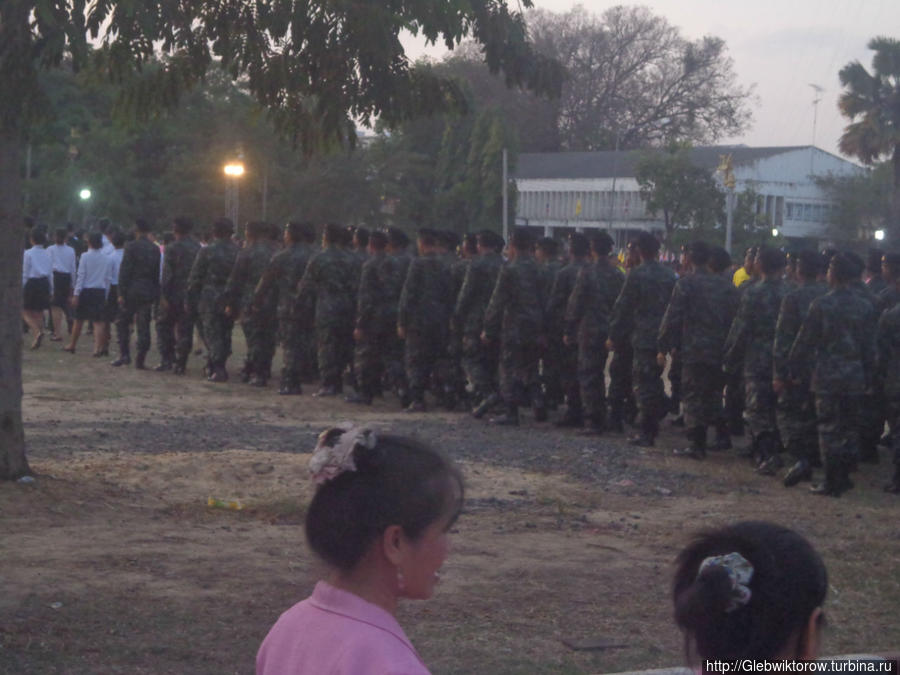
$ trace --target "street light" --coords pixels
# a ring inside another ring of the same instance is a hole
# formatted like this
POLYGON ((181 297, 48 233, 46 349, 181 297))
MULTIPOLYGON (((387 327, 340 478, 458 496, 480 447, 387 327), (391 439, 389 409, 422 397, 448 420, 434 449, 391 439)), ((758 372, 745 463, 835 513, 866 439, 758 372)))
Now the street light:
POLYGON ((879 229, 874 231, 874 237, 877 241, 881 241, 884 240, 885 236, 885 232, 883 229, 879 229))
POLYGON ((224 173, 227 178, 225 197, 225 210, 231 219, 234 226, 238 228, 239 208, 239 199, 238 180, 245 172, 245 167, 241 161, 232 161, 225 164, 223 168, 224 173))
POLYGON ((771 231, 771 233, 773 237, 777 237, 779 236, 779 232, 778 228, 773 228, 771 231))
POLYGON ((91 190, 87 188, 82 188, 79 193, 80 200, 86 201, 90 199, 92 195, 91 190))
POLYGON ((229 163, 224 166, 224 173, 228 176, 235 178, 237 178, 243 175, 245 170, 244 165, 238 162, 229 163))

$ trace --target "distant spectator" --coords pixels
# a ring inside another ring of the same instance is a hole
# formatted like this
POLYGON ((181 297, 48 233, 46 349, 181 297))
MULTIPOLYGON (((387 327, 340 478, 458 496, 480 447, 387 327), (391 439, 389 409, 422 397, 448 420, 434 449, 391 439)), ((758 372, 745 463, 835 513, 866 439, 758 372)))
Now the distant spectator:
POLYGON ((43 230, 36 227, 32 230, 30 237, 31 247, 24 252, 22 277, 23 293, 23 318, 34 336, 30 349, 36 349, 40 347, 43 337, 43 312, 50 309, 53 284, 53 264, 50 255, 45 248, 47 241, 43 230))

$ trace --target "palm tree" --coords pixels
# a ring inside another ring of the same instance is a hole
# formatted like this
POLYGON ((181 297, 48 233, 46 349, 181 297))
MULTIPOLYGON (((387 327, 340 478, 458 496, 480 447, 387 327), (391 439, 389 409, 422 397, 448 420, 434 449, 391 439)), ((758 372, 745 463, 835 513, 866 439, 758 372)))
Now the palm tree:
POLYGON ((839 99, 839 109, 850 121, 840 139, 840 151, 858 158, 867 165, 873 164, 882 156, 890 156, 893 174, 892 219, 891 227, 896 238, 900 236, 900 40, 884 37, 875 37, 868 44, 868 48, 874 51, 871 74, 858 60, 847 64, 839 73, 840 82, 845 88, 839 99))

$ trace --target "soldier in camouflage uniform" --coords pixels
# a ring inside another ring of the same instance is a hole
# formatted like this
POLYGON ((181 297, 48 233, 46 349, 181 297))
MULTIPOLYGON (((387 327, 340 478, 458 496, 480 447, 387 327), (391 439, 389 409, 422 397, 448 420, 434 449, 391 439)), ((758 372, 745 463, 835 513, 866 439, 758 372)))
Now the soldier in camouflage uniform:
POLYGON ((643 231, 637 238, 637 246, 641 260, 641 264, 628 272, 621 292, 614 306, 607 349, 615 350, 630 339, 633 351, 633 386, 640 416, 640 433, 629 440, 634 444, 641 446, 652 446, 658 433, 659 421, 666 413, 666 401, 662 379, 662 370, 657 361, 657 339, 660 324, 675 284, 675 274, 658 262, 659 242, 654 236, 643 231))
POLYGON ((128 243, 125 247, 119 272, 118 299, 120 310, 117 321, 117 334, 119 338, 119 358, 111 363, 115 366, 130 364, 130 350, 129 345, 132 320, 136 323, 137 338, 135 368, 144 369, 146 355, 151 346, 150 325, 153 304, 158 300, 160 288, 160 249, 148 239, 152 229, 146 221, 138 218, 135 229, 135 241, 128 243))
POLYGON ((354 335, 355 342, 354 359, 354 370, 357 382, 357 392, 344 398, 347 402, 371 404, 374 396, 381 394, 387 346, 395 334, 397 307, 402 281, 399 277, 399 264, 397 259, 386 254, 387 237, 383 232, 375 231, 369 237, 367 258, 362 268, 358 294, 354 335))
POLYGON ((494 424, 519 425, 518 407, 522 400, 531 399, 536 421, 546 421, 547 415, 539 379, 539 362, 544 331, 544 310, 546 306, 540 270, 532 254, 533 240, 527 229, 519 228, 514 231, 509 244, 509 261, 502 266, 484 316, 483 343, 500 342, 500 378, 501 398, 506 408, 506 414, 491 420, 494 424))
POLYGON ((874 311, 871 304, 848 287, 859 271, 854 262, 844 254, 837 254, 832 258, 828 271, 829 293, 813 300, 789 355, 788 367, 791 372, 800 371, 811 357, 814 361, 812 388, 815 395, 819 447, 825 471, 825 481, 810 490, 816 494, 838 496, 851 487, 849 472, 858 443, 856 412, 860 398, 873 384, 875 345, 870 326, 874 319, 874 311))
MULTIPOLYGON (((622 344, 618 344, 609 361, 609 385, 608 390, 609 412, 607 425, 611 431, 620 433, 624 432, 624 423, 627 419, 629 425, 633 422, 637 412, 636 402, 634 397, 632 377, 633 353, 630 340, 625 340, 622 344)), ((640 264, 640 258, 635 241, 629 241, 626 247, 624 262, 625 273, 640 264)))
MULTIPOLYGON (((451 317, 450 328, 448 336, 448 371, 450 379, 446 384, 443 394, 445 408, 449 410, 455 409, 457 400, 466 400, 466 378, 462 366, 462 334, 451 317)), ((452 288, 451 295, 454 307, 464 282, 465 276, 472 260, 478 255, 477 238, 474 233, 467 233, 462 239, 457 248, 458 255, 448 257, 452 288)), ((457 239, 455 233, 449 232, 445 235, 448 242, 457 239)))
POLYGON ((323 250, 311 259, 298 286, 293 316, 304 324, 312 323, 315 329, 318 367, 323 384, 315 396, 335 396, 342 391, 342 373, 353 357, 352 331, 359 274, 358 260, 344 246, 346 239, 344 229, 340 225, 328 223, 323 234, 323 250))
MULTIPOLYGON (((581 427, 584 422, 583 409, 578 376, 577 320, 570 336, 571 344, 565 344, 567 307, 580 272, 589 263, 590 245, 586 236, 576 232, 569 237, 569 262, 557 272, 550 288, 546 310, 548 339, 548 362, 553 364, 552 372, 558 379, 561 396, 565 398, 566 410, 562 418, 556 422, 556 427, 581 427)), ((545 382, 550 382, 545 367, 545 382)))
POLYGON ((779 452, 780 447, 775 416, 775 395, 772 382, 773 364, 772 352, 777 319, 787 288, 782 278, 785 263, 784 254, 776 249, 761 247, 757 256, 762 279, 744 292, 726 341, 723 367, 726 373, 732 375, 742 372, 744 381, 744 418, 752 436, 752 458, 759 472, 772 475, 782 464, 779 452))
POLYGON ((211 382, 225 382, 228 378, 226 363, 231 353, 231 344, 233 321, 225 312, 226 301, 225 289, 239 250, 231 239, 233 225, 229 219, 223 218, 216 221, 213 226, 213 242, 200 250, 194 262, 188 281, 188 310, 199 315, 208 351, 206 371, 211 382))
MULTIPOLYGON (((877 363, 878 385, 884 396, 887 421, 890 428, 889 445, 893 453, 894 473, 891 481, 885 487, 886 491, 895 494, 900 494, 900 304, 896 304, 881 315, 878 323, 876 336, 877 348, 877 363)), ((900 295, 900 278, 893 270, 884 276, 888 285, 882 293, 892 289, 900 295)))
POLYGON ((480 418, 499 401, 496 379, 499 355, 495 344, 484 345, 480 338, 483 328, 484 314, 496 284, 496 279, 503 262, 501 252, 505 244, 502 237, 486 229, 477 235, 478 256, 471 260, 454 308, 453 323, 461 336, 462 344, 461 363, 474 399, 479 404, 471 410, 474 417, 480 418))
MULTIPOLYGON (((726 415, 731 436, 744 436, 744 420, 743 415, 745 404, 745 388, 741 368, 733 373, 726 373, 725 402, 726 415)), ((742 295, 760 280, 760 272, 756 260, 759 247, 754 246, 747 248, 742 268, 732 277, 736 280, 741 269, 750 276, 738 284, 738 289, 742 295)))
POLYGON ((900 303, 900 290, 898 290, 896 283, 900 278, 900 253, 892 253, 884 254, 882 264, 882 277, 885 281, 886 287, 879 292, 876 297, 876 312, 880 315, 900 303))
POLYGON ((884 252, 877 248, 869 249, 866 265, 866 270, 869 275, 866 286, 872 295, 876 296, 889 286, 888 282, 884 277, 882 267, 884 252))
POLYGON ((821 267, 821 256, 813 249, 790 254, 796 285, 789 290, 782 301, 776 325, 773 353, 774 368, 773 377, 773 389, 777 397, 777 423, 782 443, 795 462, 784 477, 785 486, 790 487, 803 480, 811 480, 813 466, 818 460, 818 444, 816 431, 815 400, 810 390, 811 362, 796 371, 791 371, 787 365, 791 349, 812 301, 826 293, 828 288, 817 280, 821 267))
POLYGON ((301 381, 304 368, 304 360, 310 357, 299 323, 293 316, 294 293, 312 255, 312 250, 309 244, 316 233, 312 224, 307 222, 290 222, 284 229, 284 239, 285 247, 270 259, 254 291, 253 309, 256 314, 268 307, 274 307, 277 321, 278 339, 283 349, 283 365, 279 395, 298 395, 302 393, 301 381))
POLYGON ((161 293, 157 323, 158 346, 161 356, 161 363, 154 370, 163 371, 173 368, 176 375, 185 375, 187 359, 191 352, 193 342, 194 320, 193 314, 185 310, 188 278, 195 259, 201 248, 200 244, 190 236, 193 224, 189 218, 176 218, 173 223, 174 241, 166 247, 162 270, 161 293))
POLYGON ((675 455, 703 459, 706 453, 707 429, 711 426, 720 427, 723 420, 722 393, 724 381, 721 369, 725 340, 731 325, 737 303, 738 292, 731 282, 709 270, 711 249, 705 242, 697 241, 691 244, 688 251, 691 271, 676 282, 668 307, 661 323, 658 337, 659 365, 663 365, 667 353, 677 352, 681 354, 684 416, 690 447, 674 450, 675 455))
POLYGON ((428 229, 421 229, 418 235, 419 256, 411 261, 400 297, 397 320, 397 334, 405 343, 404 359, 410 402, 406 408, 406 412, 420 412, 426 409, 424 395, 432 376, 438 381, 438 387, 442 388, 447 376, 447 358, 446 354, 449 326, 453 302, 450 271, 445 258, 438 253, 438 233, 428 229))
MULTIPOLYGON (((561 319, 565 312, 566 295, 556 313, 558 322, 552 321, 549 316, 546 324, 548 329, 547 344, 543 349, 540 366, 541 379, 546 403, 550 409, 556 409, 559 404, 563 402, 565 393, 563 389, 561 371, 564 348, 562 341, 563 328, 561 319)), ((566 264, 559 258, 559 242, 551 237, 541 237, 535 247, 535 259, 540 269, 544 296, 548 301, 547 311, 551 306, 550 296, 557 276, 566 264)))
POLYGON ((577 379, 579 387, 578 400, 582 407, 587 426, 586 433, 592 435, 602 434, 606 429, 606 391, 605 372, 608 353, 606 347, 611 310, 624 284, 624 277, 609 257, 614 243, 611 237, 605 232, 594 232, 590 238, 590 247, 593 263, 581 266, 567 303, 564 321, 565 329, 564 343, 568 346, 577 344, 577 379))
MULTIPOLYGON (((410 404, 404 361, 404 341, 394 332, 388 344, 385 356, 385 369, 384 386, 394 390, 401 402, 401 406, 405 408, 410 404)), ((412 258, 408 250, 409 240, 405 232, 396 227, 392 227, 387 230, 388 241, 387 254, 397 261, 397 273, 400 280, 400 290, 405 281, 409 266, 412 258)))

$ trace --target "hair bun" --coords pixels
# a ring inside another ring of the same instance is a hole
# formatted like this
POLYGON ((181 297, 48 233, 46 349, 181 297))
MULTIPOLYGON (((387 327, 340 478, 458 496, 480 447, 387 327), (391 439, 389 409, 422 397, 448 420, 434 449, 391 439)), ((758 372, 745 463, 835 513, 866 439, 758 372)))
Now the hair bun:
POLYGON ((357 442, 354 448, 353 455, 358 471, 364 473, 370 473, 378 470, 384 465, 385 459, 385 451, 378 445, 377 440, 370 445, 362 442, 357 442))

